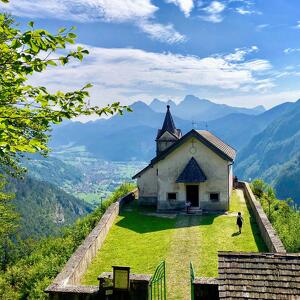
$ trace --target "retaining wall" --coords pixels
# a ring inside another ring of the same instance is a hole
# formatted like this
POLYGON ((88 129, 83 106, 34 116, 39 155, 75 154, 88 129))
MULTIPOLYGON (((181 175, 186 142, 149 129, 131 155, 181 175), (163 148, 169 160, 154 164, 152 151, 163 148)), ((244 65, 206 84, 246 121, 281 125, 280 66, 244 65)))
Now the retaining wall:
MULTIPOLYGON (((262 237, 267 247, 270 252, 278 252, 285 253, 286 251, 281 241, 278 236, 267 217, 259 201, 255 197, 248 183, 246 182, 235 182, 235 188, 239 188, 243 190, 245 199, 250 207, 253 215, 259 228, 262 237)), ((203 299, 218 300, 219 298, 218 285, 218 278, 195 278, 193 283, 194 287, 194 299, 199 300, 203 299)))
POLYGON ((259 201, 255 197, 248 183, 246 182, 238 182, 238 188, 242 188, 246 200, 250 206, 254 217, 259 227, 261 235, 267 247, 270 252, 281 252, 285 253, 286 251, 282 243, 273 227, 267 217, 259 201))
POLYGON ((120 211, 120 207, 126 203, 134 200, 137 196, 138 190, 136 189, 109 206, 108 208, 97 225, 77 249, 68 261, 62 271, 57 275, 52 284, 45 291, 50 294, 50 299, 94 299, 92 295, 97 295, 99 288, 98 286, 80 286, 80 281, 83 275, 86 271, 90 263, 102 246, 108 233, 120 211))

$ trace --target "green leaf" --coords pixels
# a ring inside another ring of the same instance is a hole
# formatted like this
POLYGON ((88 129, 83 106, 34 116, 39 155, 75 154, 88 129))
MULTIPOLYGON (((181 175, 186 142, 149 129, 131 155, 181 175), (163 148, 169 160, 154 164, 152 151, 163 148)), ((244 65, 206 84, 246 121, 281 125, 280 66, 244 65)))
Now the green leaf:
MULTIPOLYGON (((65 93, 59 92, 49 93, 46 87, 29 85, 27 81, 31 75, 47 70, 47 66, 56 66, 59 62, 63 65, 67 64, 71 58, 81 60, 88 51, 79 46, 76 51, 70 51, 64 50, 65 55, 62 55, 56 60, 46 56, 50 54, 57 57, 59 49, 65 48, 68 43, 74 44, 76 33, 61 34, 67 29, 61 28, 58 34, 54 35, 44 29, 33 30, 34 22, 28 22, 30 29, 24 32, 14 26, 14 21, 12 17, 0 13, 0 64, 1 68, 0 77, 0 166, 1 171, 10 174, 14 172, 18 173, 20 169, 19 158, 26 152, 45 154, 48 150, 47 145, 50 127, 52 123, 59 123, 64 119, 69 119, 82 115, 90 116, 93 112, 100 116, 104 114, 112 114, 125 111, 126 107, 121 107, 119 103, 102 107, 92 106, 87 108, 85 99, 90 96, 86 89, 92 87, 91 83, 76 90, 65 93), (20 47, 24 47, 21 52, 20 47)), ((62 82, 65 78, 59 78, 62 82)))
POLYGON ((67 35, 71 38, 76 38, 77 36, 77 35, 71 32, 67 35))
POLYGON ((90 83, 89 83, 85 85, 84 88, 85 89, 93 87, 94 86, 90 83))
POLYGON ((61 33, 65 32, 66 30, 66 28, 60 28, 58 32, 61 33))
POLYGON ((57 66, 57 63, 52 60, 51 60, 47 61, 47 63, 48 65, 57 66))

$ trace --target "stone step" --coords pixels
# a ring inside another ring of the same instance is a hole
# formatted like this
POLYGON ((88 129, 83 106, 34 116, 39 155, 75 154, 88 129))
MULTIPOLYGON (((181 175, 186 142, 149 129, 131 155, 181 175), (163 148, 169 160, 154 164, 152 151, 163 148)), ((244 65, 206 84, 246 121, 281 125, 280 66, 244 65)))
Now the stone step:
POLYGON ((203 213, 202 209, 200 209, 196 207, 190 207, 187 214, 187 210, 186 209, 182 210, 182 212, 180 213, 187 215, 202 215, 203 213))

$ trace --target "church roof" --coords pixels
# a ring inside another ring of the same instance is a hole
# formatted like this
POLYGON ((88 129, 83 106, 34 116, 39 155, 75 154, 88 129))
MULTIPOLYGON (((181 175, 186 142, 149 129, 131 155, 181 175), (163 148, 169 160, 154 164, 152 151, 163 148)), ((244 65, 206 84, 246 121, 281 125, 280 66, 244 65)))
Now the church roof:
POLYGON ((176 149, 187 141, 191 137, 193 137, 204 144, 219 156, 225 160, 232 162, 234 161, 236 154, 236 150, 208 131, 204 130, 195 130, 193 129, 190 131, 165 150, 160 153, 154 158, 153 158, 148 166, 135 175, 133 176, 133 180, 139 176, 148 169, 158 162, 166 157, 176 149))
POLYGON ((234 160, 236 155, 236 150, 230 146, 214 135, 210 132, 206 130, 197 130, 197 133, 200 135, 219 150, 223 152, 226 156, 232 160, 234 160))
POLYGON ((299 299, 300 291, 300 253, 249 253, 219 252, 219 275, 218 279, 219 289, 219 299, 299 299))
POLYGON ((194 183, 203 182, 207 180, 206 176, 201 168, 193 156, 189 161, 188 163, 179 176, 176 181, 178 183, 194 183))
POLYGON ((177 129, 176 128, 173 118, 170 111, 170 107, 171 106, 167 105, 167 110, 163 124, 162 128, 159 130, 158 131, 156 139, 159 139, 163 134, 163 133, 167 131, 173 135, 177 138, 179 138, 181 134, 181 131, 177 129))

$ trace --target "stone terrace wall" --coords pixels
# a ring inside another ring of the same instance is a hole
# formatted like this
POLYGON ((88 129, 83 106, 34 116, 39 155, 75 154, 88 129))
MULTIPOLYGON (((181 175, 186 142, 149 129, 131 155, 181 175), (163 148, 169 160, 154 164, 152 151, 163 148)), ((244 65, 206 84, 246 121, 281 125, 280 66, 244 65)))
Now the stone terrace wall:
POLYGON ((218 281, 216 278, 209 278, 199 277, 194 279, 193 283, 192 283, 194 287, 194 300, 202 300, 206 299, 213 300, 219 300, 218 281))
POLYGON ((63 294, 68 294, 70 295, 66 298, 71 299, 69 296, 72 294, 83 297, 82 299, 93 299, 83 295, 91 295, 98 292, 98 286, 80 286, 80 281, 88 266, 99 250, 102 246, 109 231, 119 213, 120 208, 122 205, 131 201, 137 196, 138 190, 136 189, 129 193, 114 203, 110 205, 97 225, 77 249, 68 261, 62 271, 57 275, 52 284, 45 291, 50 294, 50 298, 55 299, 64 299, 63 294))
POLYGON ((281 241, 278 236, 267 217, 261 205, 254 195, 248 183, 246 182, 238 182, 238 188, 241 188, 244 192, 245 198, 251 208, 256 221, 259 227, 262 237, 270 252, 286 252, 286 251, 281 241))

